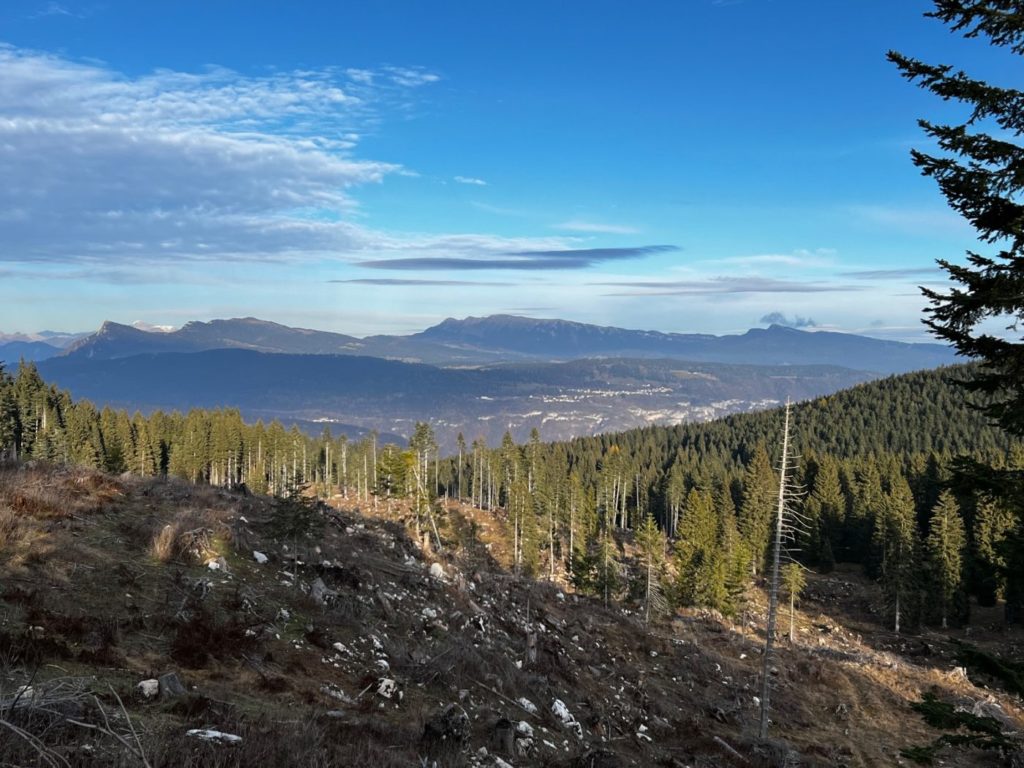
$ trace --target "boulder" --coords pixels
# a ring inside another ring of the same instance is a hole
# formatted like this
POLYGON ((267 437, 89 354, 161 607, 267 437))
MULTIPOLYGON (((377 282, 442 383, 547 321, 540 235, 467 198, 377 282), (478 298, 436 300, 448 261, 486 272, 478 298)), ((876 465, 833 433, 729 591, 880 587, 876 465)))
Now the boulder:
POLYGON ((158 680, 158 687, 160 698, 175 698, 186 695, 187 691, 176 673, 172 672, 168 672, 160 676, 158 680))
POLYGON ((333 601, 338 596, 335 591, 328 588, 321 578, 317 577, 312 583, 310 589, 310 596, 317 605, 324 606, 333 601))

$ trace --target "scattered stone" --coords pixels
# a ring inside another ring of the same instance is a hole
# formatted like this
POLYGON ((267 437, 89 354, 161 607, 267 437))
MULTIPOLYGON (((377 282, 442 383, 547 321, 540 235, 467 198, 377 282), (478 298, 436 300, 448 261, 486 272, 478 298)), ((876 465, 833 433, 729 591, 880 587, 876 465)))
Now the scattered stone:
POLYGON ((582 739, 583 735, 582 726, 575 718, 568 709, 566 705, 559 699, 555 699, 551 708, 552 713, 562 722, 565 727, 574 731, 578 738, 582 739))
POLYGON ((259 564, 264 564, 268 562, 268 556, 261 552, 253 550, 253 559, 259 564))
POLYGON ((171 698, 175 698, 186 695, 187 691, 176 673, 172 672, 168 672, 160 676, 158 680, 158 688, 160 697, 164 699, 171 698))
POLYGON ((141 695, 147 700, 156 697, 160 691, 160 685, 158 679, 147 679, 138 683, 137 687, 141 695))
POLYGON ((317 577, 310 586, 310 596, 317 605, 324 606, 333 601, 337 596, 337 592, 328 588, 321 578, 317 577))
POLYGON ((429 574, 432 578, 443 581, 445 577, 444 567, 440 563, 434 562, 429 566, 429 574))
POLYGON ((242 741, 241 736, 208 729, 192 729, 187 731, 187 735, 207 741, 229 744, 236 744, 242 741))
POLYGON ((517 757, 526 757, 530 755, 533 750, 534 743, 532 738, 517 738, 514 743, 517 757))
POLYGON ((529 700, 524 697, 522 697, 517 700, 517 702, 523 709, 531 714, 536 715, 538 712, 538 707, 529 700))
POLYGON ((390 678, 379 678, 377 686, 377 694, 387 699, 396 698, 401 700, 402 696, 402 692, 399 688, 397 681, 390 678))
POLYGON ((207 564, 208 569, 212 571, 222 571, 225 573, 230 573, 229 568, 226 560, 223 556, 219 556, 208 561, 207 564))

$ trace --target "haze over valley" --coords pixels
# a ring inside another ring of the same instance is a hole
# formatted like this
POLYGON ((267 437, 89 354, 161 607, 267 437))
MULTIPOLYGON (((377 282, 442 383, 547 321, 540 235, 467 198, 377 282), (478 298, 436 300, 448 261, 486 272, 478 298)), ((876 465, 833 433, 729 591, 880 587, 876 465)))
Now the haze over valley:
MULTIPOLYGON (((812 332, 774 325, 731 336, 667 334, 513 316, 494 316, 446 321, 413 335, 364 338, 288 327, 252 318, 189 323, 177 330, 144 330, 108 321, 94 334, 82 335, 37 357, 44 378, 98 404, 143 411, 220 407, 238 407, 248 418, 300 423, 306 430, 331 429, 355 436, 371 430, 409 437, 417 421, 429 421, 444 449, 453 451, 458 433, 497 444, 506 431, 524 441, 535 428, 544 440, 559 440, 646 425, 702 421, 736 412, 762 409, 826 394, 883 375, 954 363, 954 351, 939 344, 896 342, 824 331, 812 332)), ((23 355, 25 341, 0 344, 0 359, 23 355)))

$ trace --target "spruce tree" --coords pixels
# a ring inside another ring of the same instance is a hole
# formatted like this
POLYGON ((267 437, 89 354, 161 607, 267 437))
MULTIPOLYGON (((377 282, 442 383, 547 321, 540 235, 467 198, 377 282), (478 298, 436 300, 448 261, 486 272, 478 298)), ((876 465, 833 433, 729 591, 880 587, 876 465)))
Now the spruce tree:
POLYGON ((725 566, 719 546, 719 529, 717 516, 711 494, 695 488, 689 492, 682 513, 675 550, 675 558, 678 577, 677 584, 678 597, 682 603, 719 608, 725 603, 725 566))
MULTIPOLYGON (((934 178, 949 205, 973 226, 983 249, 968 252, 963 265, 941 258, 939 263, 954 284, 946 291, 922 289, 930 304, 926 323, 937 337, 951 342, 962 355, 981 361, 964 385, 985 396, 980 407, 1011 435, 1024 436, 1024 338, 1017 337, 1024 317, 1024 168, 1024 91, 986 82, 952 66, 928 64, 892 51, 888 55, 904 77, 945 100, 958 102, 966 108, 960 124, 938 124, 924 119, 918 123, 940 151, 934 154, 913 150, 911 159, 924 175, 934 178), (1006 326, 1004 332, 993 331, 993 324, 1006 326)), ((1024 10, 1018 0, 937 0, 930 15, 966 37, 982 39, 1017 56, 1024 55, 1024 10)), ((999 493, 1014 508, 1017 519, 1008 553, 1009 573, 1024 572, 1024 478, 1020 471, 997 471, 976 464, 967 470, 977 481, 999 489, 999 493)), ((1019 620, 1024 599, 1017 588, 1008 591, 1006 608, 1008 621, 1019 620)))
POLYGON ((944 629, 948 626, 948 614, 961 587, 963 566, 963 552, 965 544, 965 530, 957 502, 949 492, 945 491, 940 495, 931 515, 928 534, 925 544, 929 569, 929 589, 931 596, 937 603, 941 612, 941 624, 944 629))
POLYGON ((781 574, 781 585, 784 593, 789 601, 790 622, 789 627, 789 639, 791 643, 795 641, 795 604, 806 585, 806 576, 803 568, 799 563, 791 562, 782 567, 781 574))
POLYGON ((753 554, 752 567, 755 574, 763 570, 769 553, 770 534, 777 492, 777 483, 770 459, 763 443, 758 443, 743 478, 743 499, 739 515, 739 528, 744 541, 753 554))
POLYGON ((995 605, 996 600, 1005 598, 1006 588, 1006 573, 1005 542, 1014 525, 1014 515, 1004 504, 989 497, 983 497, 977 503, 974 517, 973 534, 973 558, 974 580, 973 588, 977 595, 979 604, 985 606, 995 605))
POLYGON ((918 558, 919 543, 913 498, 909 486, 902 478, 887 494, 884 505, 875 519, 874 542, 880 553, 880 577, 888 608, 891 612, 894 623, 894 631, 898 634, 906 622, 907 615, 913 617, 916 610, 915 600, 918 584, 918 558))
POLYGON ((664 534, 650 513, 646 513, 636 533, 636 542, 639 552, 644 595, 644 619, 647 624, 654 617, 666 611, 667 605, 661 583, 661 572, 664 561, 666 540, 664 534))

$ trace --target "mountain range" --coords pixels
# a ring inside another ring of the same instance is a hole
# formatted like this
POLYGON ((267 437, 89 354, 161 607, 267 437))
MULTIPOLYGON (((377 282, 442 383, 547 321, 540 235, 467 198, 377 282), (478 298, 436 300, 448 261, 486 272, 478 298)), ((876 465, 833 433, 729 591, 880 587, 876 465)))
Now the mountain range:
POLYGON ((45 379, 95 403, 145 411, 225 406, 239 408, 247 419, 279 419, 318 432, 324 424, 353 435, 368 429, 396 435, 410 435, 417 421, 431 421, 442 447, 453 447, 458 433, 496 443, 507 430, 521 441, 535 428, 545 440, 565 439, 645 425, 701 420, 819 396, 890 373, 929 368, 956 362, 952 349, 935 344, 909 344, 831 332, 808 332, 775 325, 730 336, 675 334, 500 315, 483 318, 450 319, 414 335, 358 337, 291 327, 252 318, 191 322, 175 331, 148 330, 107 321, 97 332, 70 342, 65 350, 34 346, 45 342, 8 341, 26 360, 35 358, 45 379))
POLYGON ((421 332, 404 336, 379 335, 360 338, 344 334, 291 327, 253 318, 191 322, 172 332, 152 331, 107 321, 97 332, 73 341, 66 349, 34 347, 28 355, 24 347, 0 343, 0 361, 16 362, 19 356, 37 360, 60 355, 94 359, 115 359, 140 354, 187 353, 219 349, 238 349, 277 354, 355 355, 445 366, 481 365, 517 361, 560 361, 584 358, 668 358, 688 361, 764 365, 835 365, 883 374, 930 368, 957 362, 953 349, 940 344, 896 342, 843 333, 799 330, 779 325, 752 329, 742 334, 719 336, 622 329, 553 319, 537 319, 508 315, 495 315, 481 318, 449 319, 421 332))

